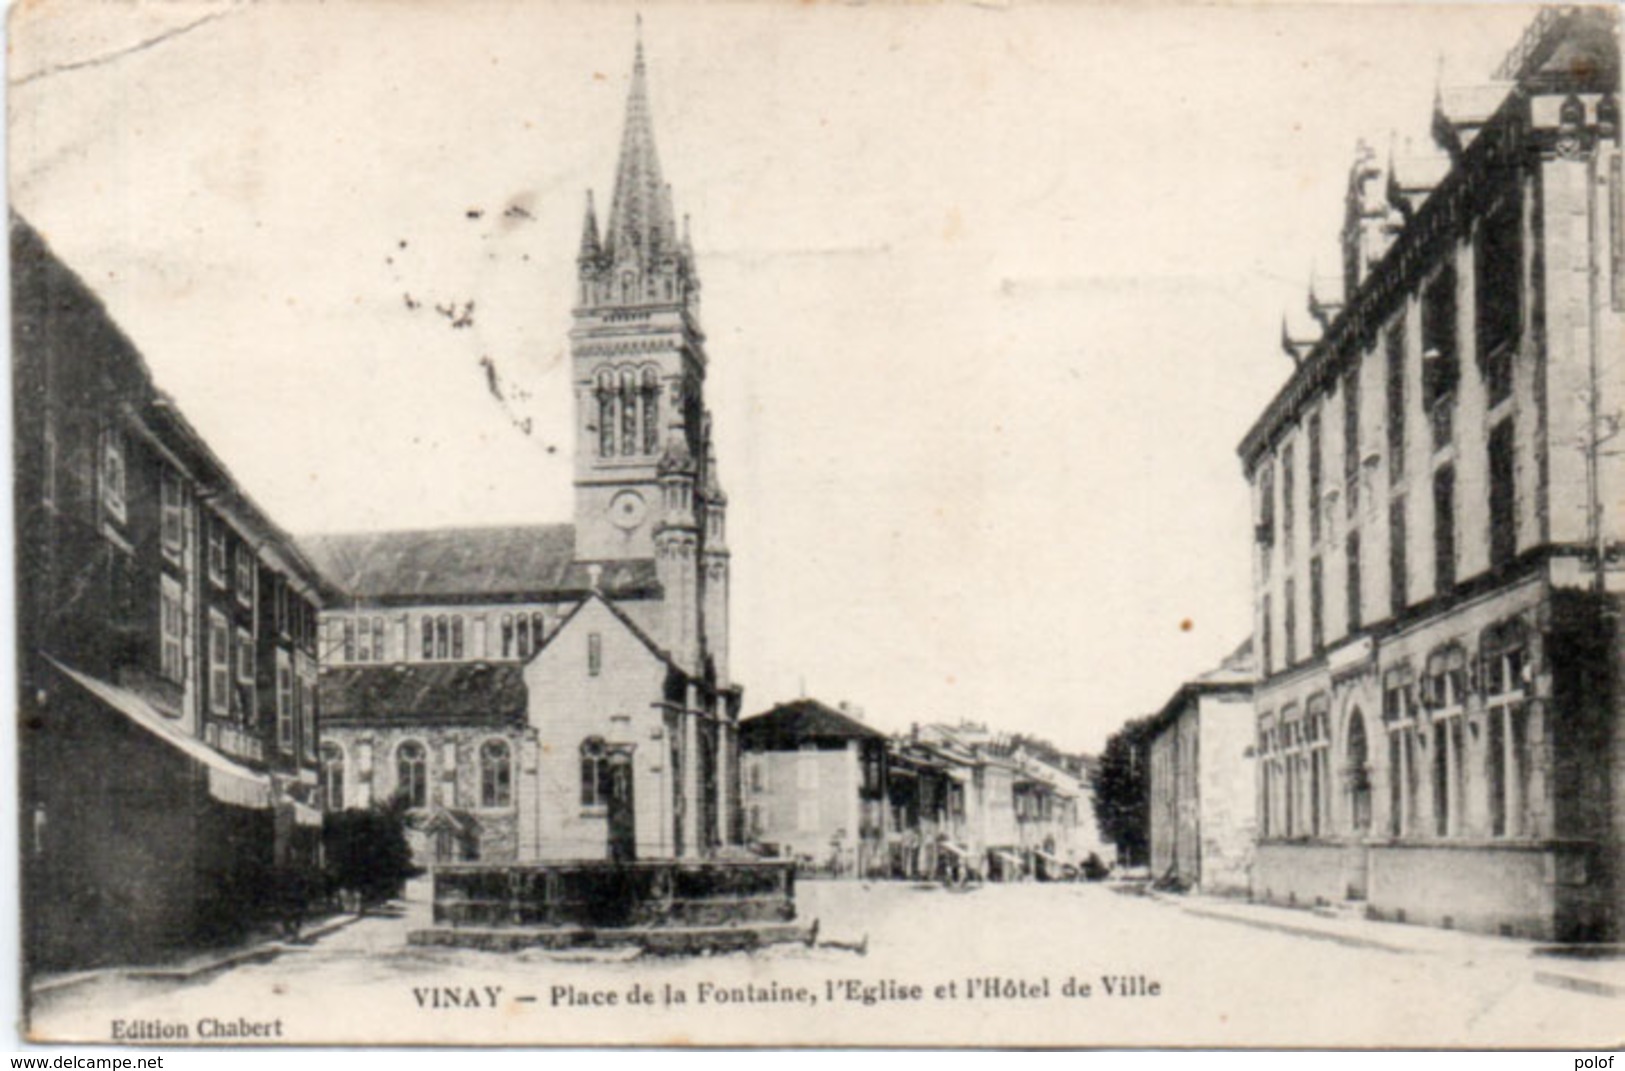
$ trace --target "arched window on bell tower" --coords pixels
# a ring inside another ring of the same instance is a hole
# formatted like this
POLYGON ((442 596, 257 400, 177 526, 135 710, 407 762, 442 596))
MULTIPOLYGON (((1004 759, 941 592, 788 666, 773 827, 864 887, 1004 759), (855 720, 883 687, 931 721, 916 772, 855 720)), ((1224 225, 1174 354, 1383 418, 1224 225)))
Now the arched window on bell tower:
POLYGON ((615 410, 615 392, 612 372, 607 369, 600 369, 596 378, 596 395, 598 407, 598 452, 600 457, 608 457, 614 454, 617 414, 615 410))
POLYGON ((620 400, 621 416, 620 453, 624 455, 631 455, 637 452, 639 439, 639 410, 636 374, 632 369, 626 369, 621 372, 620 385, 620 400))
POLYGON ((642 373, 643 436, 642 447, 644 453, 652 455, 657 452, 659 445, 659 417, 661 388, 659 382, 658 371, 652 367, 645 367, 642 373))

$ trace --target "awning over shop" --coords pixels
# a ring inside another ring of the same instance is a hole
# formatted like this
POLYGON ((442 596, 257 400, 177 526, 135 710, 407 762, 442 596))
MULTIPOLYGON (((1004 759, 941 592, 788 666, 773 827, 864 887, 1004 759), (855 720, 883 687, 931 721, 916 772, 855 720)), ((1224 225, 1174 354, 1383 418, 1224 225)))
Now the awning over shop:
POLYGON ((320 810, 294 800, 292 806, 296 824, 309 827, 321 827, 323 823, 323 816, 320 810))
POLYGON ((271 783, 268 777, 240 765, 193 737, 186 735, 175 722, 160 713, 146 700, 129 689, 90 677, 48 658, 51 664, 105 705, 206 768, 210 795, 220 802, 247 808, 266 808, 271 803, 271 783))

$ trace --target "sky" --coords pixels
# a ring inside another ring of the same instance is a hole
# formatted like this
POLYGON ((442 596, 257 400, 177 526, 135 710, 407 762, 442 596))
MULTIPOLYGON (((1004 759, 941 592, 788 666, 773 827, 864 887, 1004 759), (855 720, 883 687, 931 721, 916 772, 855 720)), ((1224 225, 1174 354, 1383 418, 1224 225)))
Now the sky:
POLYGON ((1302 325, 1309 274, 1335 272, 1343 191, 1356 143, 1425 149, 1435 85, 1483 82, 1534 15, 1520 6, 957 4, 424 2, 106 3, 43 0, 11 10, 8 71, 10 201, 102 298, 167 390, 268 514, 293 533, 569 520, 572 506, 568 328, 585 191, 608 206, 639 12, 657 141, 679 214, 691 215, 710 359, 707 393, 730 510, 733 665, 751 713, 802 694, 855 705, 879 728, 968 719, 1087 751, 1226 655, 1250 632, 1248 498, 1235 446, 1292 368, 1277 344, 1283 312, 1302 325))

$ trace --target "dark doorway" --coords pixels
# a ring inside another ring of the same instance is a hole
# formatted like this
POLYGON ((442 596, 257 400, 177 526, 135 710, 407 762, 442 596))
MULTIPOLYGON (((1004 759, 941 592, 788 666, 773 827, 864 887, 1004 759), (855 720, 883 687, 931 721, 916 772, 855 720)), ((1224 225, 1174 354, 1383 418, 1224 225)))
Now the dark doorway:
POLYGON ((608 852, 612 862, 631 862, 636 860, 636 825, 634 805, 632 752, 628 749, 614 748, 608 755, 610 775, 610 791, 608 803, 608 852))

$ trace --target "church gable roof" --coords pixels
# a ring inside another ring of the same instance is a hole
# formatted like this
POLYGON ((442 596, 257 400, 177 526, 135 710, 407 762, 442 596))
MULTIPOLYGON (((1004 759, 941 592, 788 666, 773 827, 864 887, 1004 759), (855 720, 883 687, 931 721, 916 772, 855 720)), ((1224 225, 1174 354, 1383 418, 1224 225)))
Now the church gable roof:
MULTIPOLYGON (((575 530, 571 524, 553 524, 324 534, 301 536, 300 544, 324 575, 356 599, 405 602, 490 598, 543 597, 582 593, 593 586, 589 563, 575 561, 575 530)), ((652 559, 603 564, 599 584, 619 597, 633 597, 659 590, 652 559)))
POLYGON ((654 658, 677 672, 681 672, 668 653, 623 610, 599 591, 592 591, 569 612, 532 655, 532 662, 540 658, 571 626, 590 605, 600 605, 652 654, 654 658))
POLYGON ((323 722, 372 720, 402 723, 425 722, 472 722, 495 723, 522 720, 527 706, 527 693, 520 665, 477 662, 329 668, 322 671, 318 686, 323 722))

